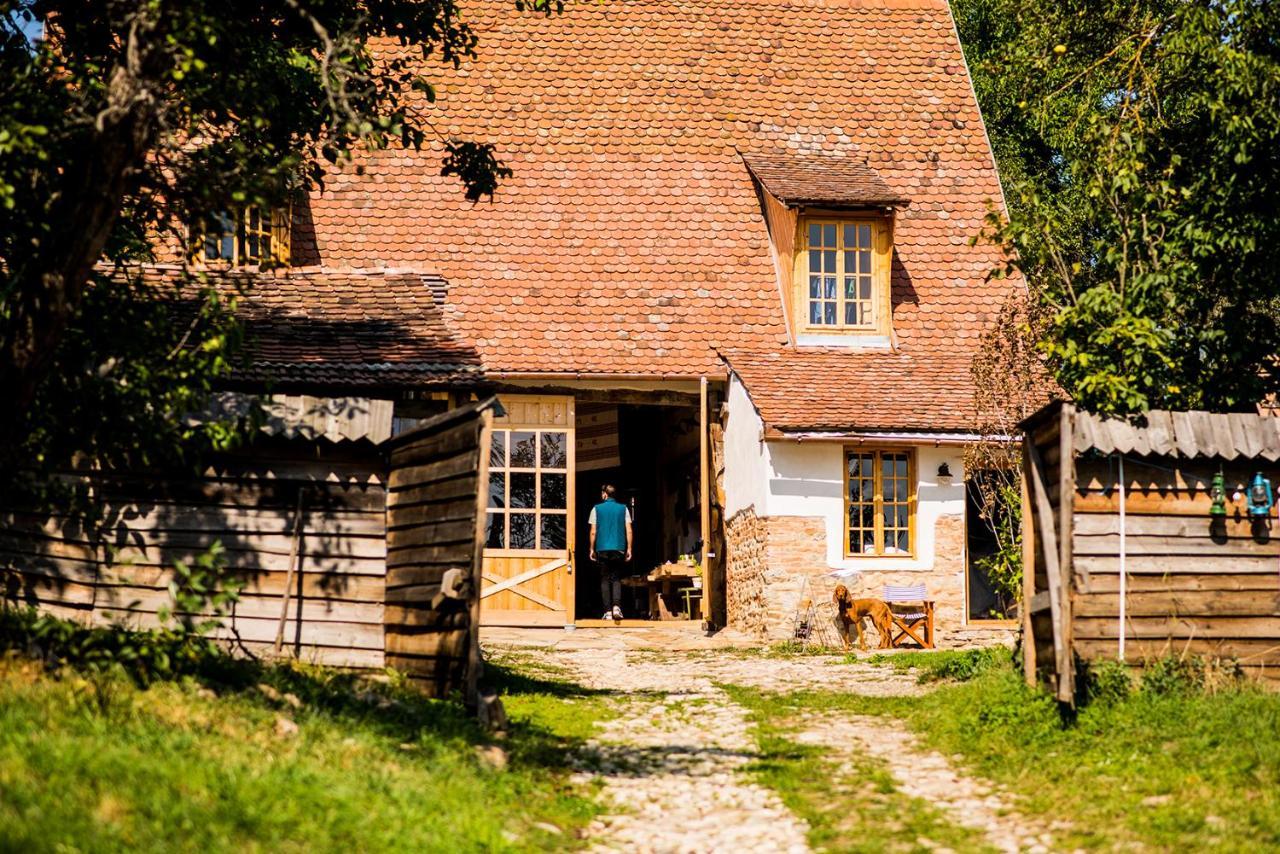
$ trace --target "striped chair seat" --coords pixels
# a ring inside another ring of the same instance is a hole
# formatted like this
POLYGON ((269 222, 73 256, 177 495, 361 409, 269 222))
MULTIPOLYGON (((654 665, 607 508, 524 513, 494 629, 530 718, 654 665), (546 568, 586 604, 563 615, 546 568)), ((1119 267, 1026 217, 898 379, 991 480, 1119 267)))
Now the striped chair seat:
POLYGON ((910 610, 902 607, 901 603, 912 604, 921 604, 928 598, 925 585, 919 585, 884 585, 882 589, 882 599, 891 606, 892 611, 899 616, 909 619, 918 619, 927 616, 923 610, 910 610))

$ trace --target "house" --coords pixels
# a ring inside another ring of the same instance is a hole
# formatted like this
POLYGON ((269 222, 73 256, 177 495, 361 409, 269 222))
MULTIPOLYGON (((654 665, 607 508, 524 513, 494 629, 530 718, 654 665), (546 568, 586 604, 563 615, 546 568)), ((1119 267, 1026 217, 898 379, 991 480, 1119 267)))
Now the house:
MULTIPOLYGON (((830 596, 831 570, 857 570, 868 596, 886 582, 923 582, 936 602, 940 640, 959 644, 979 630, 966 558, 966 479, 961 452, 977 431, 969 364, 984 328, 1003 298, 1001 284, 986 279, 997 253, 971 242, 1001 191, 953 21, 945 0, 617 0, 569 4, 560 15, 517 14, 504 0, 476 0, 463 8, 479 37, 478 56, 455 70, 426 68, 440 97, 421 106, 440 135, 490 142, 513 172, 490 201, 467 203, 456 180, 440 176, 441 147, 362 154, 286 214, 243 211, 206 233, 199 249, 211 268, 285 259, 319 288, 332 277, 416 276, 441 313, 450 340, 473 356, 468 373, 395 371, 387 364, 415 361, 389 345, 398 333, 395 320, 360 321, 302 349, 308 378, 343 382, 370 343, 389 351, 360 377, 379 377, 400 425, 493 392, 501 400, 488 467, 482 615, 487 622, 518 625, 590 625, 600 606, 585 526, 602 484, 611 482, 634 513, 634 566, 644 574, 675 573, 680 601, 633 602, 629 617, 676 611, 772 638, 785 637, 801 597, 830 596)), ((421 306, 372 284, 349 297, 410 321, 421 306)), ((311 298, 291 285, 279 293, 285 308, 311 298)))

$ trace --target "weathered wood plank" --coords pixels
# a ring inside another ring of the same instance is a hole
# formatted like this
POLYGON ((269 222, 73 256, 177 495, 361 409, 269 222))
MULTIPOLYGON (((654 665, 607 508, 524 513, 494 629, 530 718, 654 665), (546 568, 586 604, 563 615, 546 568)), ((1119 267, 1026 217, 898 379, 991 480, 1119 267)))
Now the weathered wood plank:
MULTIPOLYGON (((1240 557, 1263 556, 1280 556, 1280 539, 1260 544, 1251 538, 1233 537, 1219 543, 1207 537, 1186 537, 1155 535, 1140 535, 1131 533, 1126 536, 1127 555, 1131 556, 1156 555, 1179 556, 1197 556, 1206 561, 1213 558, 1228 560, 1240 557)), ((1119 553, 1119 534, 1087 535, 1077 534, 1074 538, 1075 554, 1082 556, 1113 556, 1119 553)))
POLYGON ((411 506, 416 504, 437 503, 463 497, 472 498, 476 492, 476 480, 472 472, 465 472, 458 475, 414 486, 404 487, 388 494, 386 504, 388 509, 411 506))
POLYGON ((435 522, 425 522, 412 528, 389 530, 386 536, 386 546, 389 554, 399 549, 440 543, 464 541, 469 544, 474 536, 476 525, 476 521, 473 516, 458 520, 435 522))
POLYGON ((470 422, 392 449, 389 462, 394 469, 402 469, 430 463, 462 453, 473 453, 477 446, 478 423, 470 422))
MULTIPOLYGON (((1139 591, 1129 590, 1126 596, 1127 617, 1160 617, 1171 616, 1188 617, 1259 616, 1280 617, 1280 591, 1241 590, 1139 591)), ((1119 592, 1077 592, 1074 613, 1081 617, 1113 617, 1118 614, 1119 592)))
POLYGON ((430 630, 411 632, 389 629, 386 633, 386 651, 388 655, 440 657, 462 657, 466 653, 467 632, 465 627, 459 627, 449 630, 430 630))
POLYGON ((450 543, 430 544, 393 549, 389 551, 386 564, 389 569, 407 566, 432 565, 452 565, 468 562, 471 558, 472 547, 470 541, 456 540, 450 543))
POLYGON ((399 531, 424 525, 460 521, 465 521, 475 524, 475 496, 471 494, 462 498, 439 503, 396 506, 394 513, 389 514, 387 530, 399 531))
MULTIPOLYGON (((286 625, 285 640, 286 647, 292 647, 299 643, 304 647, 315 646, 348 647, 360 649, 383 649, 383 626, 379 624, 303 621, 300 636, 297 620, 289 620, 286 625)), ((226 627, 214 633, 214 637, 221 639, 235 639, 237 633, 243 640, 270 643, 274 642, 279 615, 269 618, 238 617, 228 620, 226 627)), ((144 628, 158 625, 156 615, 152 612, 120 607, 94 609, 93 622, 97 625, 108 625, 118 621, 144 628)))
MULTIPOLYGON (((340 601, 324 599, 290 597, 288 619, 297 620, 300 604, 303 619, 307 621, 383 624, 383 603, 340 601)), ((125 585, 103 585, 98 588, 97 606, 101 608, 123 608, 137 612, 157 613, 162 608, 171 606, 172 599, 168 591, 125 585)), ((249 618, 278 619, 281 608, 280 597, 244 594, 234 606, 231 617, 235 619, 249 618)))
MULTIPOLYGON (((1246 639, 1273 638, 1280 642, 1280 621, 1272 616, 1238 616, 1198 618, 1197 617, 1135 617, 1127 620, 1126 636, 1134 639, 1195 638, 1246 639)), ((1103 617, 1080 617, 1075 620, 1075 633, 1077 638, 1106 639, 1118 639, 1119 625, 1115 616, 1103 617)))
POLYGON ((432 483, 444 478, 473 473, 477 462, 477 454, 473 451, 460 453, 430 464, 410 466, 392 470, 388 479, 389 487, 392 492, 432 483))
MULTIPOLYGON (((1127 587, 1132 592, 1166 591, 1171 592, 1188 591, 1232 590, 1280 593, 1280 583, 1273 565, 1270 572, 1263 568, 1256 572, 1240 573, 1208 573, 1188 572, 1164 575, 1127 572, 1127 587)), ((1118 574, 1113 567, 1108 572, 1076 572, 1076 589, 1082 593, 1116 593, 1119 589, 1118 574)), ((1275 563, 1267 558, 1267 563, 1275 563)))
MULTIPOLYGON (((1198 638, 1174 640, 1164 639, 1136 639, 1128 638, 1126 642, 1131 659, 1151 659, 1174 655, 1194 655, 1215 658, 1236 658, 1245 663, 1263 663, 1280 664, 1280 643, 1270 639, 1246 639, 1198 638)), ((1117 657, 1117 640, 1077 639, 1076 648, 1080 655, 1088 659, 1117 657)))
MULTIPOLYGON (((1263 526, 1257 526, 1249 520, 1226 518, 1215 520, 1207 515, 1200 517, 1187 517, 1167 515, 1149 515, 1133 514, 1126 509, 1126 521, 1125 528, 1128 536, 1147 535, 1183 538, 1211 538, 1214 534, 1225 535, 1228 539, 1241 538, 1255 539, 1255 532, 1265 533, 1265 539, 1270 539, 1270 532, 1263 526)), ((1075 515, 1074 530, 1078 536, 1092 536, 1108 534, 1117 534, 1120 530, 1120 521, 1117 515, 1089 513, 1075 515)))
MULTIPOLYGON (((1274 578, 1277 574, 1277 561, 1274 557, 1259 555, 1234 555, 1222 560, 1184 560, 1175 555, 1135 555, 1131 553, 1127 556, 1126 569, 1128 575, 1158 575, 1181 576, 1185 575, 1264 574, 1274 578)), ((1118 574, 1119 569, 1118 552, 1100 555, 1076 555, 1074 562, 1077 574, 1118 574)))
MULTIPOLYGON (((38 531, 10 530, 0 533, 0 548, 21 551, 32 547, 19 545, 39 540, 95 549, 108 546, 121 551, 133 549, 145 552, 151 549, 194 549, 202 551, 215 541, 220 541, 229 550, 250 550, 257 553, 288 556, 291 537, 285 534, 221 534, 171 531, 155 536, 142 532, 133 532, 126 536, 105 541, 38 531)), ((323 558, 327 557, 386 558, 386 549, 383 537, 311 535, 303 532, 303 553, 306 557, 323 558)))
MULTIPOLYGON (((329 667, 344 669, 366 669, 381 670, 386 666, 385 653, 382 649, 357 649, 348 647, 304 646, 299 656, 300 660, 329 667)), ((237 649, 242 648, 246 651, 261 658, 270 659, 274 658, 274 646, 272 642, 247 641, 233 645, 237 649)), ((283 657, 293 658, 295 654, 293 649, 288 649, 283 657)))

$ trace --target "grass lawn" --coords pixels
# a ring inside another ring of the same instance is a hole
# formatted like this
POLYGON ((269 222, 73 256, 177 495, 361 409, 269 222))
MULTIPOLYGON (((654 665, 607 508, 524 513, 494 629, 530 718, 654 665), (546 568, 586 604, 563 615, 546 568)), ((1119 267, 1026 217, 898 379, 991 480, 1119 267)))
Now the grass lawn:
POLYGON ((1057 840, 1062 847, 1100 849, 1131 847, 1188 850, 1256 851, 1280 849, 1280 696, 1249 689, 1206 694, 1193 691, 1138 689, 1127 695, 1099 699, 1083 707, 1073 722, 1064 722, 1053 700, 1025 687, 1004 653, 986 653, 986 661, 976 666, 953 653, 885 657, 885 666, 921 667, 925 675, 963 675, 968 681, 946 683, 921 698, 881 698, 824 692, 765 695, 738 692, 760 718, 777 722, 804 711, 823 710, 896 716, 921 735, 926 744, 955 757, 963 768, 1004 785, 1028 814, 1068 820, 1074 826, 1057 840))
POLYGON ((490 677, 506 683, 512 727, 508 738, 492 743, 453 703, 426 700, 407 690, 362 684, 349 676, 316 668, 283 666, 261 669, 254 677, 269 686, 265 692, 252 684, 210 690, 193 679, 160 681, 143 691, 121 677, 107 684, 106 703, 95 702, 92 686, 72 671, 54 677, 32 661, 11 654, 0 660, 0 849, 13 851, 226 850, 299 851, 453 851, 540 850, 578 846, 575 832, 597 812, 587 792, 570 788, 562 760, 603 712, 604 699, 555 680, 513 675, 492 666, 490 677), (508 753, 508 766, 498 770, 480 759, 476 749, 493 743, 508 753), (296 709, 285 693, 301 701, 296 709))

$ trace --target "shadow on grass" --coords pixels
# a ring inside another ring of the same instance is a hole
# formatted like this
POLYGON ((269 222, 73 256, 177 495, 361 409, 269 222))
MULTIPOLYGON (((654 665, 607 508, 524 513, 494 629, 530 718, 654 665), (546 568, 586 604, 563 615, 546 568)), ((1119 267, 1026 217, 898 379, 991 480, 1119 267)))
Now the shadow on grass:
MULTIPOLYGON (((233 695, 291 718, 323 718, 349 731, 376 736, 398 745, 415 745, 430 751, 449 749, 466 750, 494 744, 496 739, 467 712, 459 698, 429 699, 393 671, 374 673, 346 671, 293 660, 269 662, 232 655, 207 639, 164 630, 139 631, 121 627, 91 627, 22 609, 0 608, 0 652, 39 661, 54 679, 69 671, 83 676, 97 694, 109 697, 111 683, 127 679, 143 690, 156 683, 193 683, 222 696, 233 695)), ((570 770, 568 754, 584 740, 529 721, 517 721, 503 744, 513 765, 558 772, 570 770)), ((486 664, 486 681, 510 695, 541 695, 563 704, 607 694, 568 681, 527 675, 507 666, 486 664)))

